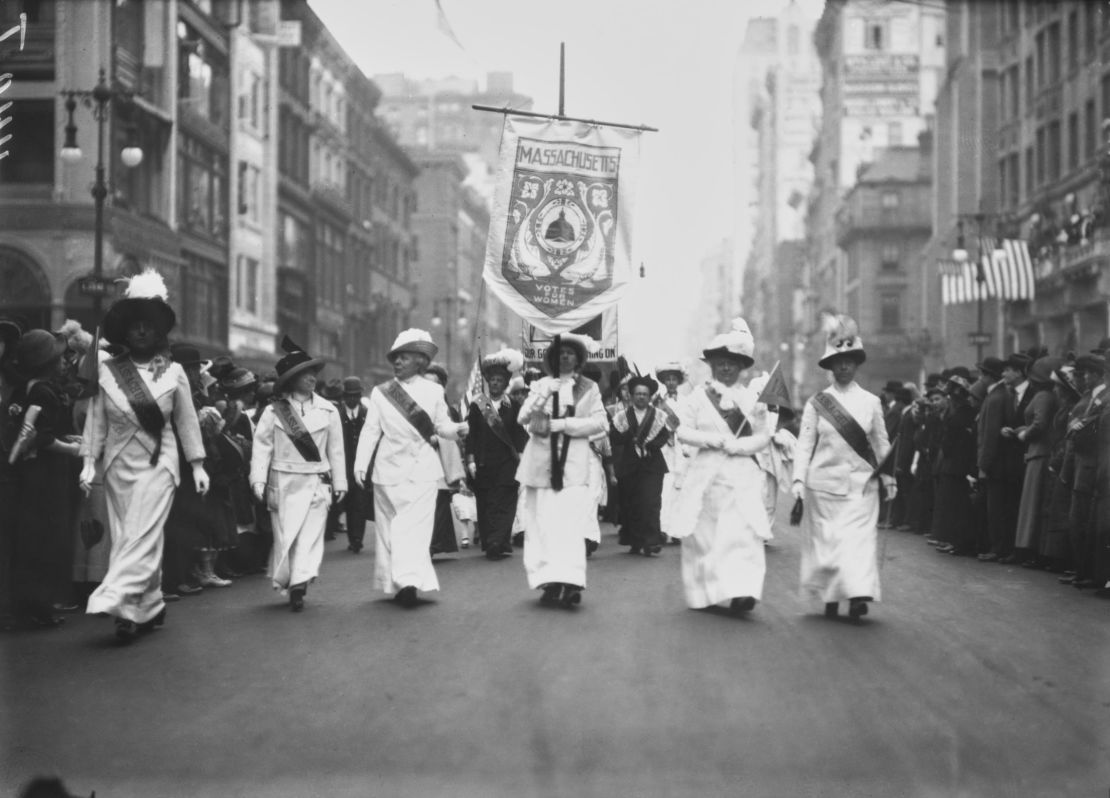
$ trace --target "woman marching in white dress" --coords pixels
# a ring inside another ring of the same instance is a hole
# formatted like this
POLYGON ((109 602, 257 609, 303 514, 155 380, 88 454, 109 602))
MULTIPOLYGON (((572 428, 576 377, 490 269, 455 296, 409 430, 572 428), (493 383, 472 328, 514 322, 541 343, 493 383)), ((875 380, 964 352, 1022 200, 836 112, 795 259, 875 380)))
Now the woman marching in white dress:
POLYGON ((734 613, 749 613, 761 598, 766 567, 763 541, 771 538, 771 528, 762 502, 763 476, 754 455, 769 445, 772 436, 766 407, 756 402, 756 394, 739 383, 740 374, 753 364, 754 339, 744 319, 735 319, 731 331, 714 337, 702 354, 712 370, 712 380, 696 387, 680 406, 677 441, 696 451, 690 461, 672 518, 670 534, 682 539, 682 579, 687 606, 697 609, 726 605, 734 613))
POLYGON ((295 612, 303 610, 308 584, 318 577, 324 551, 324 538, 328 512, 333 502, 341 502, 348 489, 342 427, 337 406, 315 394, 316 375, 323 367, 323 360, 312 358, 286 337, 281 346, 288 354, 275 364, 278 375, 274 388, 279 397, 263 410, 254 434, 250 478, 254 495, 270 509, 274 538, 269 571, 275 589, 288 592, 290 608, 295 612))
POLYGON ((802 597, 824 601, 826 617, 836 617, 840 601, 849 600, 849 615, 855 620, 868 613, 868 602, 881 600, 877 553, 877 528, 880 504, 880 478, 890 499, 895 495, 894 476, 876 476, 890 449, 880 398, 855 383, 856 370, 867 359, 855 322, 847 316, 836 316, 819 366, 832 372, 833 383, 806 402, 795 456, 792 494, 804 501, 801 582, 802 597))
POLYGON ((571 334, 556 336, 544 359, 550 375, 534 382, 519 414, 519 421, 530 433, 516 476, 521 486, 520 505, 526 530, 524 560, 530 589, 542 588, 541 604, 560 604, 569 609, 580 603, 586 584, 586 549, 583 538, 597 509, 596 490, 590 483, 591 459, 595 457, 588 442, 592 436, 607 429, 608 421, 598 386, 580 373, 587 360, 591 338, 571 334))

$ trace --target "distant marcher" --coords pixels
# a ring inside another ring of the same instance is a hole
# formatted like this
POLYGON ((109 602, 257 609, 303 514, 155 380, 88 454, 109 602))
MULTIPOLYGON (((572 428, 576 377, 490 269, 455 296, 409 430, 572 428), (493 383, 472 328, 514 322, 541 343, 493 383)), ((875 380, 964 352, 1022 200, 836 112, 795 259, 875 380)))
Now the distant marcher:
POLYGON ((344 436, 344 449, 347 467, 348 491, 343 501, 337 505, 345 515, 349 551, 358 555, 363 548, 367 520, 373 518, 372 491, 358 485, 354 478, 354 463, 359 438, 367 416, 367 404, 364 400, 363 386, 360 377, 348 376, 342 383, 342 401, 338 404, 344 436))
POLYGON ((627 383, 631 399, 628 407, 615 413, 610 421, 621 454, 613 460, 622 509, 620 544, 629 546, 631 554, 655 555, 659 553, 664 542, 660 521, 664 477, 668 471, 663 451, 670 438, 666 414, 651 404, 659 384, 649 376, 635 375, 627 383))

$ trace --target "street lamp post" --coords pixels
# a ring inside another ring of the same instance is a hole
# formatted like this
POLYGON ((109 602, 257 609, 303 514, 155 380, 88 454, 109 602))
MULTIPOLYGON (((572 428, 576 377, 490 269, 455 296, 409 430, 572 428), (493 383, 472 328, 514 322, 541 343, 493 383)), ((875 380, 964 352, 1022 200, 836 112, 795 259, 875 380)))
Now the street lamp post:
POLYGON ((977 329, 969 337, 977 348, 977 363, 982 363, 984 347, 991 342, 992 336, 984 330, 984 308, 986 276, 983 264, 982 227, 989 217, 984 212, 959 216, 957 223, 957 245, 953 253, 953 260, 962 265, 967 262, 969 256, 966 246, 964 231, 964 220, 968 219, 974 222, 976 227, 976 277, 977 329))
MULTIPOLYGON (((113 100, 129 103, 133 95, 128 92, 110 87, 107 83, 105 69, 100 68, 98 84, 90 91, 74 90, 63 90, 67 120, 65 128, 65 140, 60 156, 64 163, 74 164, 83 157, 76 138, 77 128, 73 115, 79 99, 85 107, 90 108, 97 123, 97 157, 91 191, 95 208, 94 251, 93 271, 91 279, 83 279, 79 286, 82 293, 92 296, 94 315, 98 322, 102 311, 102 299, 111 289, 111 283, 103 278, 103 250, 104 206, 108 191, 107 182, 105 178, 104 147, 105 126, 113 100)), ((142 163, 143 150, 132 143, 121 151, 121 162, 130 169, 136 167, 142 163)))

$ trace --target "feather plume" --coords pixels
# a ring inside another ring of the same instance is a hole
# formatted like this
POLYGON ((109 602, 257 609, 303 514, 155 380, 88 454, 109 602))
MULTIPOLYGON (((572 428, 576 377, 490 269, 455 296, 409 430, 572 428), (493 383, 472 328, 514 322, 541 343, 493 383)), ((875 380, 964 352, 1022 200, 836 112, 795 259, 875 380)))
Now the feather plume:
POLYGON ((483 366, 502 365, 514 374, 520 371, 524 365, 524 357, 522 353, 515 349, 505 347, 498 351, 483 358, 481 362, 483 366))
POLYGON ((88 352, 93 347, 93 335, 84 330, 80 322, 72 319, 67 319, 63 325, 57 331, 66 341, 69 348, 82 355, 88 352))
POLYGON ((139 274, 131 278, 126 289, 124 296, 128 298, 140 298, 168 300, 168 289, 162 276, 156 270, 148 268, 139 274))

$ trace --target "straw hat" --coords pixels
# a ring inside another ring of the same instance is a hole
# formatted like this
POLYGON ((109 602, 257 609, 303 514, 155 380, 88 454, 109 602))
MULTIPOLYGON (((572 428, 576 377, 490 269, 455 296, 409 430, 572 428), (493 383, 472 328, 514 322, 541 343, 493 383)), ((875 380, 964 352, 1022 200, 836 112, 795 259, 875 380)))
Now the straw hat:
POLYGON ((397 337, 387 356, 388 360, 392 361, 395 356, 405 352, 425 355, 430 362, 438 352, 438 348, 434 343, 429 333, 423 330, 415 328, 410 328, 401 332, 397 337))
POLYGON ((743 318, 738 317, 732 320, 732 325, 729 331, 716 335, 703 350, 703 361, 715 356, 723 356, 739 361, 745 369, 749 367, 754 363, 754 338, 747 323, 743 318))
POLYGON ((833 359, 842 356, 849 356, 859 365, 866 361, 866 355, 856 322, 847 315, 840 314, 830 318, 826 326, 827 333, 826 348, 818 364, 822 369, 830 369, 833 359))

